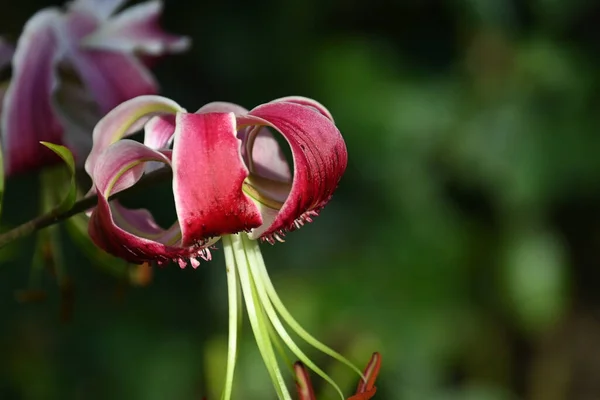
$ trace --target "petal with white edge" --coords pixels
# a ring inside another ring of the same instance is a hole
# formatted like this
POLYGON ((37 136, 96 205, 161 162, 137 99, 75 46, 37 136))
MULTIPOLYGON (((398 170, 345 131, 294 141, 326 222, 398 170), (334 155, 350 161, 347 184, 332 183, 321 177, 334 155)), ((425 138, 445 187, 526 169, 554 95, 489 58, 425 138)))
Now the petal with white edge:
POLYGON ((85 168, 89 175, 92 175, 98 157, 108 146, 122 138, 142 128, 150 118, 158 115, 171 114, 186 111, 175 102, 167 98, 153 95, 135 97, 121 104, 108 113, 96 126, 93 133, 93 146, 85 164, 85 168))
POLYGON ((126 221, 117 224, 113 217, 113 209, 108 202, 109 196, 135 183, 134 175, 128 171, 148 161, 156 161, 170 164, 169 159, 164 155, 137 142, 129 140, 123 140, 114 144, 103 152, 94 169, 93 178, 98 196, 98 205, 94 210, 90 218, 89 233, 95 244, 107 252, 131 262, 138 263, 156 261, 160 263, 175 260, 185 263, 182 259, 195 257, 204 255, 204 248, 195 243, 194 246, 182 247, 169 243, 173 239, 167 233, 160 238, 166 242, 155 239, 159 230, 158 226, 152 227, 150 221, 143 221, 144 211, 125 215, 126 221), (128 232, 122 227, 133 224, 136 228, 135 232, 128 232), (142 236, 147 234, 150 238, 142 236))
POLYGON ((127 0, 75 0, 68 5, 69 11, 82 12, 88 13, 96 18, 100 20, 106 20, 127 2, 127 0))

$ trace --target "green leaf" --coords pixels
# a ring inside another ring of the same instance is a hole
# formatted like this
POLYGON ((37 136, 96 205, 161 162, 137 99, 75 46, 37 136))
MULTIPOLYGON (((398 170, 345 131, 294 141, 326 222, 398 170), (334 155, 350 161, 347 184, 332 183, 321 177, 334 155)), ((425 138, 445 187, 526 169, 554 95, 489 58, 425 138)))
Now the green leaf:
POLYGON ((63 146, 41 141, 40 143, 54 152, 63 159, 68 168, 70 176, 70 185, 68 193, 59 205, 53 210, 57 213, 61 213, 67 211, 72 208, 75 203, 77 194, 76 188, 75 171, 75 164, 73 156, 70 150, 63 146))

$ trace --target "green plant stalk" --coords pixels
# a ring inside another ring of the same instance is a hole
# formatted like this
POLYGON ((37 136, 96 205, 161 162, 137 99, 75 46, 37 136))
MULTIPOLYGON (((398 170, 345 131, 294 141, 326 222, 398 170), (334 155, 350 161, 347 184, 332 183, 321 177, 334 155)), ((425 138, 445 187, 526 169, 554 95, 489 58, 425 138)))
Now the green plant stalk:
MULTIPOLYGON (((60 222, 94 207, 97 203, 98 199, 96 195, 92 195, 79 200, 69 209, 65 211, 55 210, 43 215, 39 216, 8 231, 0 234, 0 248, 4 247, 16 240, 29 235, 39 230, 60 222)), ((146 175, 134 186, 116 194, 110 197, 108 201, 113 200, 122 196, 153 185, 158 182, 172 179, 172 171, 168 168, 162 168, 146 175)))

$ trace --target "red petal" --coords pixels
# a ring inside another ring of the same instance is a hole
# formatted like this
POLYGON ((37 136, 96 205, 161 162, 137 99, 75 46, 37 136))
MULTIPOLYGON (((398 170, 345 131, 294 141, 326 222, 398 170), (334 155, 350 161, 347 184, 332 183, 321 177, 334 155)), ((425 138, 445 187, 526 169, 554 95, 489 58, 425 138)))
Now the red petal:
POLYGON ((333 122, 334 122, 333 117, 327 108, 320 103, 313 99, 308 98, 301 96, 289 96, 281 98, 271 101, 273 102, 285 102, 294 103, 302 105, 309 106, 315 109, 325 116, 333 122))
POLYGON ((119 224, 114 221, 112 210, 108 202, 108 197, 116 192, 134 184, 139 175, 130 172, 147 161, 158 161, 169 164, 169 160, 164 155, 141 144, 130 140, 122 140, 109 147, 98 159, 93 175, 94 182, 98 196, 98 205, 92 213, 89 226, 89 234, 95 244, 107 252, 133 263, 140 263, 150 261, 166 262, 172 260, 198 256, 202 254, 202 247, 180 247, 172 245, 166 240, 172 237, 172 230, 165 231, 161 236, 158 226, 153 226, 143 211, 138 211, 123 215, 126 219, 119 224), (132 224, 140 231, 145 225, 148 231, 132 233, 122 228, 132 224), (141 236, 145 233, 153 239, 141 236))
POLYGON ((243 181, 248 175, 248 171, 244 164, 239 151, 240 144, 236 136, 236 121, 233 113, 218 113, 196 114, 177 113, 172 162, 174 177, 173 186, 177 213, 182 229, 182 245, 189 245, 200 239, 245 231, 258 226, 263 222, 255 204, 242 192, 243 181))
POLYGON ((252 110, 247 117, 239 117, 238 123, 246 125, 267 125, 277 129, 285 138, 291 147, 294 163, 294 174, 292 187, 289 195, 274 221, 268 226, 251 233, 255 236, 267 237, 283 230, 293 229, 295 221, 302 218, 305 213, 317 211, 327 203, 335 190, 345 170, 347 163, 347 150, 341 134, 331 120, 311 106, 306 106, 295 103, 281 102, 272 102, 260 106, 252 110))

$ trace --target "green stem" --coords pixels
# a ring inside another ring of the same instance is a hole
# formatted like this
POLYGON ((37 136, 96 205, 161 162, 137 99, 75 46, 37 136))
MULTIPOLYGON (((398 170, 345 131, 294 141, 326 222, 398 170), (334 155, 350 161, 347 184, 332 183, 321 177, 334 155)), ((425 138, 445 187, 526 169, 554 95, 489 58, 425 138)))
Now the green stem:
MULTIPOLYGON (((0 234, 0 248, 4 247, 13 241, 60 222, 94 207, 98 200, 96 195, 92 195, 84 198, 76 202, 72 208, 64 212, 57 212, 53 211, 35 218, 4 233, 0 234)), ((122 196, 153 185, 157 182, 161 182, 172 178, 172 171, 168 168, 162 168, 146 175, 134 186, 116 194, 110 197, 108 201, 118 198, 122 196)))

